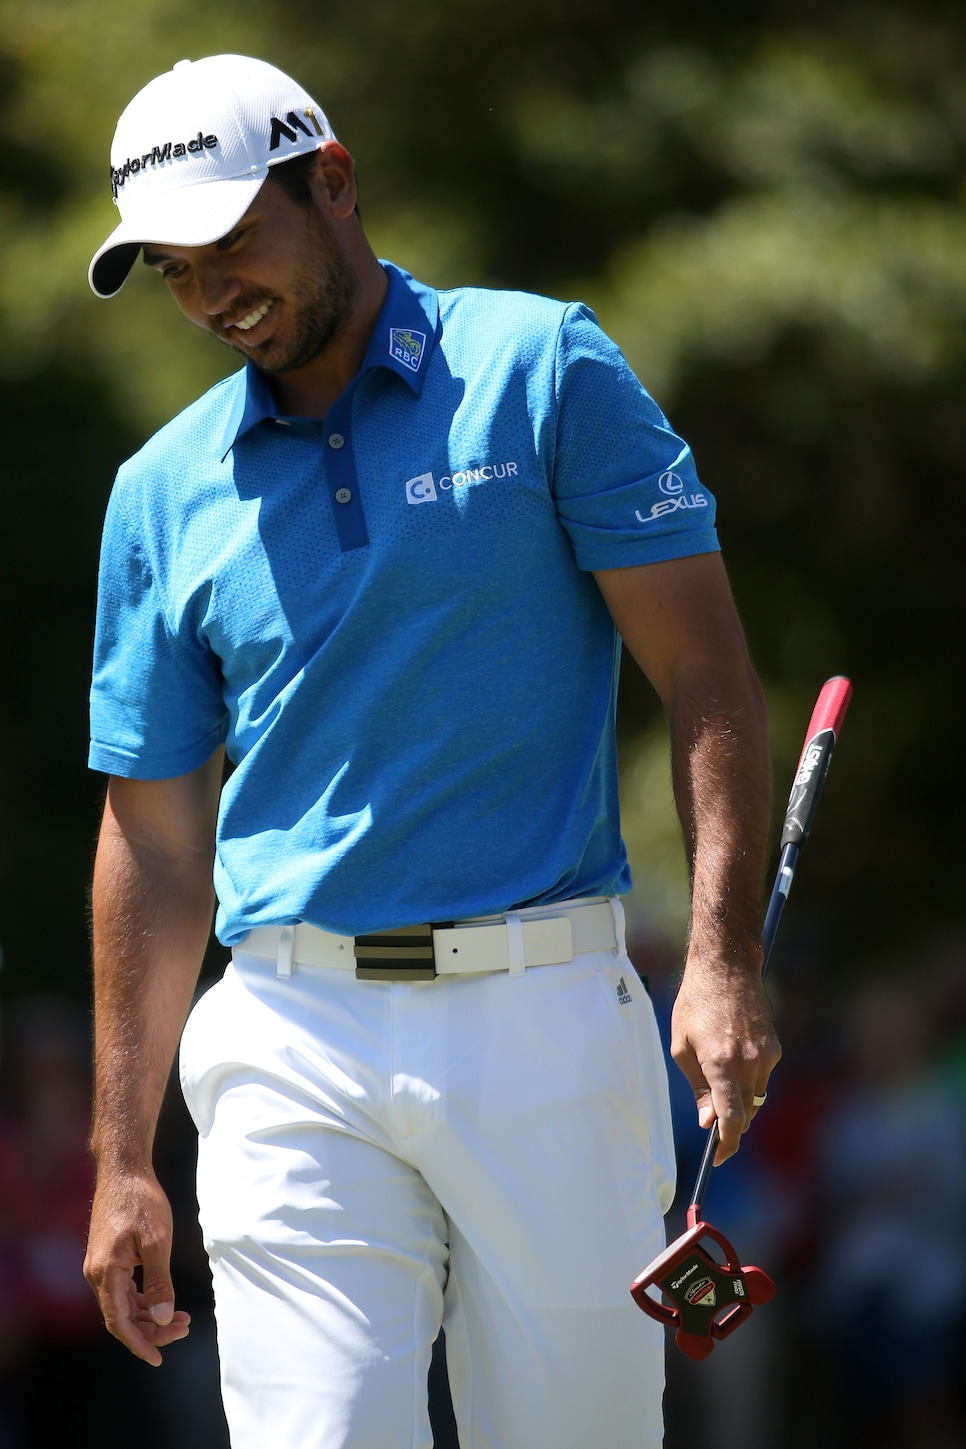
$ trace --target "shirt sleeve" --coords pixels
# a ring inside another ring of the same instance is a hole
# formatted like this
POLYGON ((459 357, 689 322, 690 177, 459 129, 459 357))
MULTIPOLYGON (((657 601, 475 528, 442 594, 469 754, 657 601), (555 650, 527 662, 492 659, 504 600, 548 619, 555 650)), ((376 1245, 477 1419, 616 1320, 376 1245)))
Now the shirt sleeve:
POLYGON ((580 569, 597 570, 646 564, 718 550, 714 499, 698 478, 689 446, 672 430, 664 415, 634 375, 617 346, 603 333, 590 309, 576 302, 567 309, 558 338, 555 371, 557 430, 553 487, 558 516, 570 536, 580 569))
POLYGON ((116 484, 107 510, 101 548, 91 701, 91 741, 88 764, 93 769, 130 778, 163 779, 185 774, 202 765, 227 734, 227 718, 218 661, 191 624, 190 612, 183 614, 178 628, 172 627, 162 596, 157 563, 163 551, 150 545, 137 510, 126 507, 125 490, 116 484))

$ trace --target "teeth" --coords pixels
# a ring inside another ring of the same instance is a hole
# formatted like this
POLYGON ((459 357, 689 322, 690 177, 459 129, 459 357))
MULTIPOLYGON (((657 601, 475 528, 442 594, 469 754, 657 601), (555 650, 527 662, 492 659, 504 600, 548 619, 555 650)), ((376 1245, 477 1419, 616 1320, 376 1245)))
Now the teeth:
POLYGON ((242 319, 233 324, 240 330, 247 331, 265 316, 269 310, 272 304, 268 301, 242 319))

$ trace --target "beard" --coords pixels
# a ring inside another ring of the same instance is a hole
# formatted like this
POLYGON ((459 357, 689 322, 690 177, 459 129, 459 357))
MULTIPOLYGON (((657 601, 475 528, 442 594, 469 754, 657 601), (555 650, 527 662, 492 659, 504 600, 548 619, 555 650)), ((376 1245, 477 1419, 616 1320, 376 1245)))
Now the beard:
MULTIPOLYGON (((259 370, 268 375, 297 370, 312 363, 346 330, 354 314, 361 289, 357 274, 323 219, 314 209, 306 213, 306 224, 315 243, 315 253, 310 262, 294 271, 286 287, 286 299, 290 322, 283 337, 270 339, 254 348, 238 344, 234 328, 226 329, 214 320, 209 328, 218 339, 250 359, 259 370)), ((266 302, 277 303, 281 299, 269 293, 243 298, 236 303, 235 312, 251 312, 266 302)))

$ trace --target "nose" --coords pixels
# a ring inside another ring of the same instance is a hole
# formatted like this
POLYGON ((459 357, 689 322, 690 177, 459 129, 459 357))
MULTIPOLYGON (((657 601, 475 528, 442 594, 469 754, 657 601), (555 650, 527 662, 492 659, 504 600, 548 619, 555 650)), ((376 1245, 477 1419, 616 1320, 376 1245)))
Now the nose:
POLYGON ((207 260, 197 271, 198 295, 201 307, 206 314, 213 317, 225 311, 240 292, 240 283, 219 265, 217 259, 207 260))

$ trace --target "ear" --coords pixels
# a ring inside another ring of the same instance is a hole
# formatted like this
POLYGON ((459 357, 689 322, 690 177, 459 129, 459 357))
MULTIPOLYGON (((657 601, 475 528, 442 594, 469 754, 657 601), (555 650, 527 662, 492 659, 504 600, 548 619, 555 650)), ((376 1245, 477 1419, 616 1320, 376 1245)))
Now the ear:
POLYGON ((315 164, 309 179, 310 187, 317 204, 325 206, 336 219, 345 219, 353 214, 357 199, 357 188, 353 159, 339 142, 331 140, 323 143, 314 154, 315 164))

